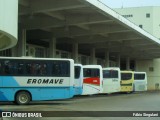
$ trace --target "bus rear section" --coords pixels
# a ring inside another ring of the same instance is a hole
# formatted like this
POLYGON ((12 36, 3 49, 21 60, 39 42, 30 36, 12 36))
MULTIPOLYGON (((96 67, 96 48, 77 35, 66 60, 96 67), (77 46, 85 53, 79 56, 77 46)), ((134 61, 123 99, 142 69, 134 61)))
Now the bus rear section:
POLYGON ((83 90, 82 95, 89 95, 101 93, 103 88, 102 87, 102 79, 103 81, 102 74, 102 67, 99 65, 87 65, 83 66, 83 76, 84 74, 83 81, 83 90))
POLYGON ((75 73, 75 75, 74 78, 75 76, 74 83, 75 81, 74 85, 74 90, 75 88, 74 92, 76 92, 73 94, 77 95, 81 95, 82 93, 83 88, 82 90, 83 82, 83 69, 81 64, 75 64, 74 67, 75 73))
POLYGON ((131 71, 121 71, 121 92, 127 92, 128 93, 133 92, 133 87, 134 77, 134 73, 131 71))
POLYGON ((72 98, 74 94, 74 90, 73 86, 74 82, 74 61, 71 59, 65 59, 43 58, 20 58, 16 57, 12 58, 8 57, 0 57, 0 62, 1 66, 0 71, 0 101, 15 101, 15 103, 20 104, 27 104, 31 101, 52 100, 63 99, 72 98))
POLYGON ((147 91, 147 76, 146 72, 134 72, 134 91, 147 91))
POLYGON ((120 81, 121 80, 120 73, 120 69, 115 67, 111 68, 113 67, 108 67, 110 68, 103 68, 103 93, 111 93, 120 92, 121 88, 120 81))

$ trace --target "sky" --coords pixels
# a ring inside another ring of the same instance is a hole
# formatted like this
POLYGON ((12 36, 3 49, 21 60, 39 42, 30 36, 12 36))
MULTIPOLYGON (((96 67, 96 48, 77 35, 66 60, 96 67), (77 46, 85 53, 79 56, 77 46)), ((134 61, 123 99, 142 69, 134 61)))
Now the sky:
POLYGON ((121 8, 124 7, 122 8, 129 7, 134 7, 149 6, 160 6, 160 0, 98 0, 101 1, 107 5, 108 6, 112 8, 121 8))

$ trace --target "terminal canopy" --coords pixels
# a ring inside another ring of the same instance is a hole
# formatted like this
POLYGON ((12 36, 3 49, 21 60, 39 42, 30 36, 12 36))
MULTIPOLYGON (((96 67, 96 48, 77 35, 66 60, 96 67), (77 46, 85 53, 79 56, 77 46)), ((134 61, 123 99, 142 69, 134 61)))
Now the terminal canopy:
POLYGON ((97 0, 19 0, 19 25, 24 28, 27 29, 28 33, 27 40, 31 41, 29 42, 45 45, 51 38, 55 37, 57 40, 57 44, 64 46, 75 43, 79 43, 79 52, 82 53, 89 54, 90 48, 96 48, 96 54, 103 57, 106 50, 114 54, 120 54, 121 56, 128 57, 135 59, 149 59, 156 58, 160 57, 160 41, 156 38, 142 29, 137 26, 126 19, 108 7, 104 4, 97 0))

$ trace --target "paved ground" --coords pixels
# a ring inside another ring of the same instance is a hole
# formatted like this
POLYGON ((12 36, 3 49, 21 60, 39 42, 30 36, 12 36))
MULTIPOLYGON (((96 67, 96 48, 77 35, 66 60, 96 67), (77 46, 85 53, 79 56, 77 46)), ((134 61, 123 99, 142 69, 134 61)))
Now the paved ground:
MULTIPOLYGON (((86 96, 80 97, 76 97, 73 99, 61 101, 52 101, 38 102, 34 102, 29 105, 23 106, 19 106, 15 105, 12 103, 4 103, 0 102, 0 109, 10 111, 59 111, 160 111, 160 92, 146 92, 148 93, 142 93, 126 94, 122 94, 102 95, 86 96)), ((76 117, 66 117, 60 118, 55 117, 53 118, 34 118, 33 120, 81 120, 151 120, 160 120, 160 118, 148 118, 126 117, 80 117, 82 118, 76 117)), ((6 119, 6 118, 2 120, 20 120, 23 118, 17 119, 19 118, 6 119)), ((81 115, 89 114, 92 116, 92 114, 83 112, 79 114, 81 115)), ((26 120, 32 120, 31 118, 26 118, 26 120)), ((92 113, 94 114, 93 116, 96 116, 96 113, 92 113)))

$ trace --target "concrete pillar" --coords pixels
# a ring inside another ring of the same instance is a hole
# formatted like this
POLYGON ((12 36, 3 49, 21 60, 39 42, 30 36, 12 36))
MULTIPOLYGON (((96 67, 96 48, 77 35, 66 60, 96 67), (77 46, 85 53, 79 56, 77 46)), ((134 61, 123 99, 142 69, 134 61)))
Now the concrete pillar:
POLYGON ((94 48, 92 48, 90 52, 91 58, 91 63, 89 64, 93 64, 96 65, 97 64, 96 61, 96 49, 94 48))
POLYGON ((90 58, 88 56, 87 59, 86 64, 89 65, 90 64, 89 60, 90 62, 90 58))
POLYGON ((17 45, 15 48, 14 46, 11 50, 12 57, 17 57, 18 55, 17 51, 18 53, 17 45))
POLYGON ((135 71, 138 71, 138 63, 137 65, 138 61, 136 59, 135 62, 135 71))
POLYGON ((73 45, 72 52, 73 58, 75 63, 76 63, 80 62, 78 60, 78 43, 74 43, 73 45))
POLYGON ((12 54, 14 55, 19 54, 17 56, 21 57, 22 56, 26 56, 26 29, 19 28, 19 32, 18 35, 19 33, 18 40, 18 44, 16 46, 18 49, 17 53, 15 50, 13 50, 12 54), (15 54, 15 52, 16 52, 16 53, 15 54))
POLYGON ((109 51, 107 50, 105 50, 105 67, 109 67, 110 66, 109 61, 109 51))
POLYGON ((126 59, 126 69, 129 70, 130 70, 130 58, 128 56, 126 59))
POLYGON ((55 58, 56 56, 56 38, 52 38, 50 41, 49 48, 49 57, 51 58, 55 58))
POLYGON ((119 67, 120 69, 121 65, 121 56, 119 54, 117 57, 117 67, 119 67))

